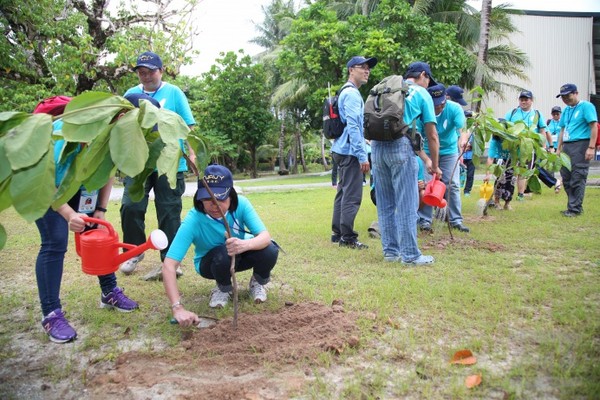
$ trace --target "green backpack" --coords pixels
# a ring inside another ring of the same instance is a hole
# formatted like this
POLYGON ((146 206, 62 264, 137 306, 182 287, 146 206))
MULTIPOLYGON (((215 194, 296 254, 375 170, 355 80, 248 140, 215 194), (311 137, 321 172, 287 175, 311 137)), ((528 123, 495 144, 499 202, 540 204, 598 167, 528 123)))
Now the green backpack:
POLYGON ((379 83, 372 88, 365 103, 364 114, 364 136, 366 140, 389 141, 395 140, 407 134, 409 127, 403 120, 405 98, 408 91, 408 86, 401 75, 392 75, 385 78, 379 83))

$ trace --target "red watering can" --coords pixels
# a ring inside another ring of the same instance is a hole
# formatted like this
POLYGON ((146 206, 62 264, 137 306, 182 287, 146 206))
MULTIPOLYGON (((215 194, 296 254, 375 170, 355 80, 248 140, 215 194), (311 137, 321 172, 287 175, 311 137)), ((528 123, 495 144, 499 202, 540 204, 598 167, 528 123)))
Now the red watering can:
POLYGON ((437 179, 437 174, 433 174, 433 179, 429 181, 426 186, 423 201, 426 204, 433 207, 443 208, 446 207, 447 203, 444 197, 446 189, 446 185, 441 181, 437 179))
POLYGON ((156 249, 161 250, 166 248, 168 244, 168 240, 164 232, 160 230, 154 230, 144 244, 137 246, 124 243, 119 243, 119 238, 117 234, 110 223, 104 220, 88 217, 81 218, 87 222, 103 225, 108 229, 94 229, 75 234, 76 251, 82 260, 82 269, 84 273, 100 276, 112 273, 118 269, 120 264, 129 259, 140 254, 149 249, 156 249), (129 250, 119 254, 119 248, 125 248, 129 250))

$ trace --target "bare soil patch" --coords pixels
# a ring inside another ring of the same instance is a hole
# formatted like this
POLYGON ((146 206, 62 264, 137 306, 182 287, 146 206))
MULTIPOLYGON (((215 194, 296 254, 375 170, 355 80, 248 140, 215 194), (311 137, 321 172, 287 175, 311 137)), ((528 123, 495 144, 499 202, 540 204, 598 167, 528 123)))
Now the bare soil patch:
POLYGON ((348 347, 359 346, 358 330, 355 316, 344 311, 343 306, 338 304, 330 307, 311 302, 286 306, 277 313, 241 314, 238 319, 237 329, 233 330, 232 318, 219 321, 215 326, 205 329, 192 328, 182 331, 183 339, 178 346, 161 353, 129 352, 121 354, 113 365, 99 367, 87 372, 89 398, 106 398, 114 395, 119 398, 222 399, 277 399, 286 398, 309 382, 311 373, 309 367, 315 363, 316 356, 325 350, 338 354, 348 347))

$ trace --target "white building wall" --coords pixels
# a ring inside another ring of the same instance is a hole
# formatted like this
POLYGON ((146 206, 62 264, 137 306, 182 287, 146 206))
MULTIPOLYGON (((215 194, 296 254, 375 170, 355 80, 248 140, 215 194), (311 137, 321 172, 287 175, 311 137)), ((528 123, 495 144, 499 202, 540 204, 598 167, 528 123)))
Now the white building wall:
MULTIPOLYGON (((555 97, 563 83, 573 83, 577 85, 580 99, 588 100, 595 91, 592 44, 592 30, 593 18, 522 15, 515 15, 510 17, 520 33, 513 34, 510 39, 513 44, 527 54, 531 64, 524 72, 529 77, 529 81, 522 81, 513 77, 510 83, 532 91, 534 96, 534 108, 539 109, 545 119, 551 118, 550 111, 553 106, 558 105, 564 108, 564 103, 555 97)), ((507 89, 504 93, 504 100, 494 95, 484 99, 484 107, 491 107, 495 112, 496 118, 504 117, 506 112, 518 106, 518 97, 519 91, 507 89)))

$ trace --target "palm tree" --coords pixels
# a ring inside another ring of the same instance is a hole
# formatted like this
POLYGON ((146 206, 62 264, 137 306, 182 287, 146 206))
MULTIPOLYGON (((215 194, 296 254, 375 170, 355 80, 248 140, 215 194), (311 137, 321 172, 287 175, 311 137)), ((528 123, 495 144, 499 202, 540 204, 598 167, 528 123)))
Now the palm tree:
MULTIPOLYGON (((277 88, 282 86, 282 82, 279 70, 275 64, 281 40, 289 33, 292 22, 295 16, 294 5, 293 0, 273 0, 271 4, 266 7, 262 7, 264 16, 264 20, 262 24, 254 24, 260 35, 249 41, 267 49, 256 58, 264 64, 267 72, 269 81, 273 90, 276 93, 271 103, 274 108, 275 114, 280 123, 280 131, 278 147, 278 161, 280 174, 286 170, 284 153, 285 147, 286 118, 287 116, 286 103, 281 94, 277 94, 277 88)), ((286 89, 279 92, 282 93, 290 93, 286 89)))
POLYGON ((499 77, 528 79, 523 72, 524 67, 529 65, 528 58, 524 52, 510 44, 498 44, 502 39, 506 39, 508 35, 518 31, 510 19, 510 13, 517 13, 507 9, 507 5, 503 4, 493 7, 489 3, 489 9, 485 8, 485 3, 481 13, 468 4, 465 0, 409 0, 415 13, 427 15, 435 22, 442 22, 454 24, 457 28, 457 39, 462 46, 473 55, 471 67, 464 72, 458 84, 464 87, 471 88, 480 86, 487 92, 496 92, 502 97, 503 88, 514 86, 508 81, 498 81, 499 77), (484 35, 486 39, 485 43, 480 40, 484 35), (489 42, 497 44, 489 48, 489 42), (484 54, 486 58, 479 58, 484 54))

